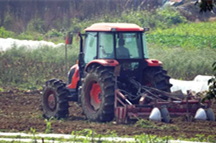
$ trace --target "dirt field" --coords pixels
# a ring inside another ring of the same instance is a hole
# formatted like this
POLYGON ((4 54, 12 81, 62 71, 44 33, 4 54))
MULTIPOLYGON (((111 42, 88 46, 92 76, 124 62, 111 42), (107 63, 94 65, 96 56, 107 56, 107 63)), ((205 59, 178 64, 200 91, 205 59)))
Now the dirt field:
MULTIPOLYGON (((87 121, 83 115, 81 114, 82 112, 81 108, 77 105, 73 103, 70 103, 70 115, 67 119, 55 121, 53 121, 51 126, 53 133, 64 133, 69 134, 73 131, 80 131, 84 129, 91 129, 98 133, 103 134, 110 134, 111 131, 115 131, 119 135, 139 135, 145 133, 149 134, 153 134, 161 136, 171 136, 175 137, 182 136, 190 138, 190 137, 194 137, 198 134, 209 135, 215 135, 216 131, 216 122, 202 121, 196 121, 190 122, 186 121, 182 118, 177 118, 173 119, 171 124, 168 125, 164 123, 155 123, 156 128, 148 128, 136 127, 135 124, 127 125, 117 125, 113 122, 107 123, 96 123, 87 121), (164 126, 167 128, 158 128, 164 126)), ((46 124, 42 116, 41 105, 41 96, 38 91, 32 92, 18 90, 14 88, 9 90, 6 88, 4 92, 0 92, 0 131, 14 132, 30 132, 31 127, 36 129, 36 132, 45 132, 46 124)), ((214 107, 214 112, 216 111, 216 107, 214 107)))

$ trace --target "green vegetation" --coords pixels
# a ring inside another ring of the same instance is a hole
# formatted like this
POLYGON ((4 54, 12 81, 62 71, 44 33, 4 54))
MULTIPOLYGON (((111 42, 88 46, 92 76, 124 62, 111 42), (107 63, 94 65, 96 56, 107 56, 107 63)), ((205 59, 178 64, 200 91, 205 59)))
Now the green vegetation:
POLYGON ((14 37, 14 33, 10 31, 5 30, 5 28, 4 27, 0 27, 0 37, 4 38, 13 37, 14 37))
POLYGON ((151 129, 149 128, 154 129, 165 130, 169 131, 168 130, 176 131, 180 129, 176 126, 171 124, 164 124, 163 122, 163 124, 159 126, 152 121, 148 120, 140 119, 136 122, 135 126, 138 127, 147 128, 151 129))
POLYGON ((201 48, 216 48, 216 34, 215 36, 216 30, 216 22, 207 22, 205 23, 198 23, 182 24, 169 29, 162 30, 160 27, 156 30, 150 34, 148 36, 148 42, 157 44, 161 46, 176 47, 180 47, 188 49, 201 48))
POLYGON ((185 79, 190 80, 194 78, 195 76, 199 74, 204 75, 213 75, 211 64, 215 61, 215 57, 216 51, 215 49, 206 48, 202 49, 194 48, 196 49, 188 49, 177 47, 173 48, 169 48, 165 46, 163 47, 153 44, 149 44, 148 46, 150 59, 151 58, 153 58, 158 59, 163 62, 164 66, 165 69, 168 70, 168 73, 171 77, 179 79, 185 79))
MULTIPOLYGON (((0 52, 0 84, 3 85, 13 85, 18 86, 29 89, 33 89, 41 87, 47 79, 53 78, 57 78, 65 80, 66 78, 65 72, 64 69, 65 69, 64 64, 64 47, 57 48, 45 47, 41 47, 36 50, 28 50, 24 47, 19 48, 15 46, 13 48, 4 52, 0 52)), ((78 49, 76 48, 69 47, 68 50, 68 59, 69 63, 68 68, 74 64, 78 56, 78 49)))
POLYGON ((2 30, 0 30, 0 36, 5 38, 8 37, 19 39, 36 40, 42 40, 42 39, 55 42, 63 42, 63 35, 64 37, 66 31, 74 31, 76 32, 81 31, 83 32, 85 28, 89 26, 94 23, 101 22, 114 22, 133 23, 137 24, 142 27, 149 27, 153 29, 159 28, 164 29, 166 29, 179 24, 183 23, 187 23, 187 21, 185 17, 181 15, 179 11, 172 7, 167 7, 162 10, 160 9, 150 11, 146 10, 136 9, 138 10, 127 9, 115 16, 114 17, 112 13, 109 14, 92 17, 91 19, 85 19, 73 18, 69 20, 70 24, 70 26, 66 29, 62 27, 61 22, 63 21, 56 21, 56 24, 59 25, 56 29, 51 29, 45 32, 42 27, 44 26, 44 22, 37 18, 36 19, 32 19, 28 24, 26 30, 20 33, 15 33, 8 31, 6 31, 2 26, 2 30))

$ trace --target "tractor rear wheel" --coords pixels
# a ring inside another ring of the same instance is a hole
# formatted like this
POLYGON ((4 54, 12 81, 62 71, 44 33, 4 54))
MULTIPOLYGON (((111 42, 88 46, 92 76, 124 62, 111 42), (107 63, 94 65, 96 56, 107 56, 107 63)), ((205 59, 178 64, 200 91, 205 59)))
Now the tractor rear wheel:
POLYGON ((47 81, 42 95, 42 99, 43 115, 45 118, 49 118, 53 117, 58 119, 66 117, 67 114, 68 116, 68 109, 69 107, 67 97, 69 94, 69 92, 65 86, 67 86, 61 80, 53 79, 48 81, 47 81))
POLYGON ((113 72, 110 68, 106 68, 102 66, 92 66, 91 68, 86 75, 82 83, 81 100, 83 111, 87 118, 88 119, 92 121, 107 122, 113 120, 114 116, 114 90, 115 92, 114 81, 113 72))
POLYGON ((171 85, 169 81, 170 77, 167 75, 167 71, 163 70, 163 68, 161 67, 158 67, 154 68, 148 68, 145 70, 144 71, 144 85, 145 85, 156 88, 163 91, 170 92, 170 87, 171 89, 172 83, 171 85))

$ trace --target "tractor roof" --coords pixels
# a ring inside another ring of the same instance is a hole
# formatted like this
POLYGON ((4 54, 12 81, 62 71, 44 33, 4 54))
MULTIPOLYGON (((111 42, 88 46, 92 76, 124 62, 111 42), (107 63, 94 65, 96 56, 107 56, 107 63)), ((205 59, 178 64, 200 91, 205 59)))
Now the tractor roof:
POLYGON ((92 26, 86 28, 85 31, 143 31, 144 29, 139 26, 135 24, 127 23, 98 23, 91 25, 92 26))

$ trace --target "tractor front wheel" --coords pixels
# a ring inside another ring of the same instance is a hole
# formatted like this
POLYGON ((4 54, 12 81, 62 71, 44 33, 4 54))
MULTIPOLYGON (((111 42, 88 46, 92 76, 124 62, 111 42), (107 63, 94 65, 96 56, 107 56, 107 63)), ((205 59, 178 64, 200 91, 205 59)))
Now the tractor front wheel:
POLYGON ((53 79, 48 81, 47 81, 42 95, 42 99, 43 115, 45 118, 49 118, 53 117, 58 119, 66 117, 67 114, 68 116, 68 109, 69 107, 67 97, 69 94, 69 92, 65 86, 67 86, 61 80, 53 79))
POLYGON ((87 119, 91 120, 92 121, 107 122, 113 120, 114 116, 114 89, 115 91, 114 83, 114 79, 112 71, 112 69, 106 68, 102 66, 92 66, 91 68, 86 75, 83 81, 82 85, 81 98, 81 102, 84 114, 86 115, 87 119))

